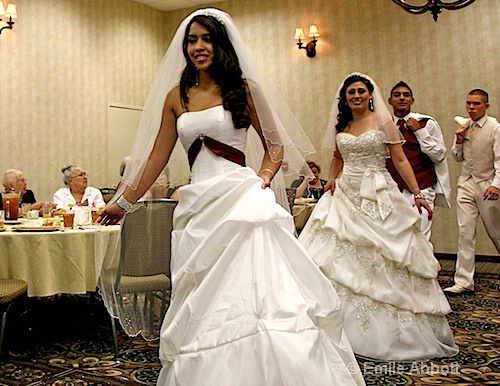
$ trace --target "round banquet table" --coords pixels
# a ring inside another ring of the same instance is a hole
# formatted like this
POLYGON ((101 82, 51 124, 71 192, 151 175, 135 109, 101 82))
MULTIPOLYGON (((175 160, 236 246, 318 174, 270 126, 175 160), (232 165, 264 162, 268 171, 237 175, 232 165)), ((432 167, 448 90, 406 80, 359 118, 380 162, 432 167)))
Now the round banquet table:
POLYGON ((305 204, 294 204, 293 209, 293 216, 296 229, 299 234, 304 227, 312 212, 316 204, 314 203, 307 203, 305 204))
MULTIPOLYGON (((15 225, 6 225, 5 230, 0 232, 0 278, 9 278, 22 279, 28 283, 28 296, 33 297, 51 296, 57 294, 83 294, 89 291, 96 291, 97 278, 99 277, 102 263, 110 254, 115 253, 115 247, 120 234, 120 225, 103 227, 98 225, 71 229, 48 231, 43 231, 36 229, 32 231, 15 231, 15 225)), ((21 225, 25 226, 28 222, 25 220, 21 225)))

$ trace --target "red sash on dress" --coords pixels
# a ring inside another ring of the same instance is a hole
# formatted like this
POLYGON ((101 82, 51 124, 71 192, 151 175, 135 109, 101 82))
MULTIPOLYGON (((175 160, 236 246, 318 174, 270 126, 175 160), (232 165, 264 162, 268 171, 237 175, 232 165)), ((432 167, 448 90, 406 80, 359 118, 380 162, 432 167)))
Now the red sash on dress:
POLYGON ((188 157, 190 168, 191 169, 201 149, 203 142, 205 146, 215 154, 244 167, 246 164, 245 154, 239 150, 231 146, 218 141, 208 136, 200 134, 196 139, 191 145, 188 151, 188 157))

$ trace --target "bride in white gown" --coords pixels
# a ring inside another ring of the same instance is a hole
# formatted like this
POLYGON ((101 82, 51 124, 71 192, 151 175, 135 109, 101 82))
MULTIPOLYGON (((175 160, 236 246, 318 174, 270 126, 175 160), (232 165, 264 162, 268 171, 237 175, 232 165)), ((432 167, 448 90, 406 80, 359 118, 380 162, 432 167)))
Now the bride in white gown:
MULTIPOLYGON (((115 224, 142 195, 168 161, 178 136, 189 158, 192 174, 191 183, 178 189, 180 198, 174 214, 174 230, 172 234, 172 300, 161 329, 160 356, 163 367, 158 380, 159 385, 352 385, 365 383, 343 328, 343 312, 335 291, 295 237, 292 216, 276 202, 275 195, 269 188, 272 179, 278 179, 283 154, 292 142, 254 78, 231 17, 219 10, 207 9, 194 12, 181 24, 162 65, 162 71, 175 71, 168 59, 172 49, 177 59, 181 46, 186 60, 179 85, 172 87, 162 104, 152 103, 163 112, 153 146, 141 161, 146 146, 135 146, 137 172, 128 178, 129 186, 115 203, 106 208, 101 221, 105 224, 115 224), (265 148, 258 174, 245 163, 247 128, 252 125, 265 148)), ((160 80, 161 86, 153 89, 162 90, 166 84, 160 80)), ((144 132, 137 138, 144 139, 144 132)))
POLYGON ((433 254, 432 246, 420 231, 419 216, 403 197, 385 167, 385 158, 390 154, 398 170, 414 194, 420 211, 423 205, 431 216, 431 209, 421 195, 412 170, 402 151, 402 138, 383 102, 380 90, 367 75, 355 73, 346 78, 337 93, 324 143, 325 147, 334 148, 334 156, 325 193, 320 200, 299 238, 313 259, 335 287, 346 311, 346 331, 355 353, 368 357, 386 360, 412 360, 455 355, 458 351, 446 318, 451 309, 437 281, 440 266, 433 254))

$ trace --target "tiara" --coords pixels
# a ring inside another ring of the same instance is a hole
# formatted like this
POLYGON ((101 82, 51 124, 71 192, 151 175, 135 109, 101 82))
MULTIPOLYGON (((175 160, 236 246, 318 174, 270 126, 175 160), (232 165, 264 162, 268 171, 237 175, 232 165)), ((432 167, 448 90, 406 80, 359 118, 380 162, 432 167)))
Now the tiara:
POLYGON ((209 9, 205 9, 200 11, 195 15, 197 15, 210 16, 214 18, 223 25, 225 24, 223 20, 220 15, 213 11, 209 9))

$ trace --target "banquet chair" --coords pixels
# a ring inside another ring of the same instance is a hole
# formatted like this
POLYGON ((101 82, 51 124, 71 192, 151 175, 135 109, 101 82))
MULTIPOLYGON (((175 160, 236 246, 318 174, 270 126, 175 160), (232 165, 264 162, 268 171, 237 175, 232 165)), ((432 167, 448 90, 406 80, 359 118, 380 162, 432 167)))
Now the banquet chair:
POLYGON ((114 195, 116 193, 116 189, 114 188, 101 188, 98 190, 100 190, 103 197, 105 203, 108 203, 114 195))
POLYGON ((287 188, 286 191, 287 196, 289 205, 290 207, 290 211, 293 215, 293 207, 296 195, 296 188, 287 188))
MULTIPOLYGON (((137 210, 129 212, 124 218, 121 231, 121 244, 120 259, 115 286, 115 290, 120 303, 122 316, 120 320, 125 331, 129 335, 136 335, 140 332, 145 339, 150 340, 159 338, 159 328, 169 304, 171 287, 170 276, 171 233, 173 226, 173 212, 178 201, 167 199, 139 200, 140 205, 137 210), (140 315, 138 321, 133 315, 140 315)), ((113 332, 116 357, 117 347, 116 328, 113 332)))
POLYGON ((7 315, 12 307, 16 302, 19 299, 26 297, 27 293, 27 284, 25 281, 16 279, 0 279, 0 309, 2 317, 1 321, 0 330, 0 356, 2 352, 2 348, 4 337, 5 330, 7 322, 7 315))

